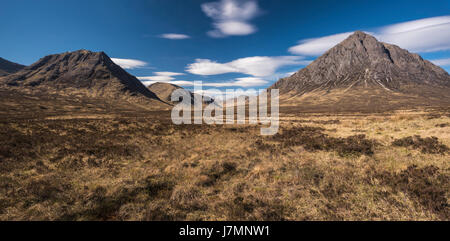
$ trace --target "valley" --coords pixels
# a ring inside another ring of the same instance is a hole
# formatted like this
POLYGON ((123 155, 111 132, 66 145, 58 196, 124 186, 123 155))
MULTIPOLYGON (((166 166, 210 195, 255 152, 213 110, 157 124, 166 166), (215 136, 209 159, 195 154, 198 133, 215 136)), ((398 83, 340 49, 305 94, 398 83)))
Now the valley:
POLYGON ((138 113, 122 112, 87 116, 87 114, 56 115, 52 117, 4 118, 0 121, 1 148, 0 153, 0 220, 448 220, 450 216, 448 204, 450 185, 449 179, 450 109, 417 109, 410 111, 400 111, 381 113, 280 113, 280 134, 265 137, 259 135, 260 125, 172 125, 169 118, 157 112, 138 113))
MULTIPOLYGON (((148 86, 113 62, 106 53, 81 50, 46 56, 27 67, 7 61, 0 79, 0 220, 137 220, 158 221, 165 220, 214 221, 243 220, 247 221, 316 220, 450 220, 450 75, 444 70, 419 56, 395 46, 380 42, 368 34, 357 31, 306 67, 288 77, 281 79, 267 89, 279 89, 279 129, 274 135, 264 136, 260 131, 264 124, 208 124, 174 125, 170 110, 178 103, 170 98, 173 91, 183 87, 168 83, 154 83, 148 86)), ((204 105, 214 103, 214 99, 183 89, 187 95, 204 105)))

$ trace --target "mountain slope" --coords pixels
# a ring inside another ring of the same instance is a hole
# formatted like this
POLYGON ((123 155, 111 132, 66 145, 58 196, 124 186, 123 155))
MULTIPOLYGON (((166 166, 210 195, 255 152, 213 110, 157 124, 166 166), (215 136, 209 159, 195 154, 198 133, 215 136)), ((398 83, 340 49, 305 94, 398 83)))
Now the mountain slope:
POLYGON ((25 67, 25 66, 15 63, 8 61, 2 58, 0 58, 0 76, 3 76, 11 74, 19 71, 25 67))
POLYGON ((333 109, 351 109, 355 110, 387 107, 400 108, 406 105, 412 106, 419 104, 431 105, 447 103, 450 91, 450 76, 446 71, 426 60, 422 59, 419 55, 411 53, 394 45, 380 42, 373 37, 365 33, 358 31, 328 51, 305 68, 291 76, 280 80, 270 88, 279 89, 281 104, 310 106, 313 110, 314 105, 320 109, 327 106, 333 109))
POLYGON ((114 63, 104 52, 93 52, 85 50, 70 52, 46 56, 30 66, 26 67, 18 72, 1 78, 0 81, 9 87, 18 90, 25 90, 28 92, 43 92, 54 93, 62 95, 82 95, 90 97, 106 97, 110 99, 148 99, 160 101, 158 97, 144 86, 137 78, 129 74, 119 66, 114 63))
POLYGON ((205 104, 209 104, 215 102, 212 98, 193 93, 179 86, 173 84, 160 82, 159 82, 149 85, 148 89, 154 93, 162 100, 168 103, 175 104, 178 102, 172 102, 171 99, 171 95, 175 90, 180 89, 181 89, 188 92, 191 97, 192 103, 193 104, 194 103, 194 99, 198 99, 200 101, 205 104))

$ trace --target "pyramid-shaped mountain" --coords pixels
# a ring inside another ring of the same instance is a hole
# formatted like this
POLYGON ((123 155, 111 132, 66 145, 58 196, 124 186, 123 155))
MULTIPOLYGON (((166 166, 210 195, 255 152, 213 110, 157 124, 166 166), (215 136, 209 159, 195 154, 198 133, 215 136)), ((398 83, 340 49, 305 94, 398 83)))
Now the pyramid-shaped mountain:
POLYGON ((2 58, 0 58, 0 76, 3 76, 18 72, 19 71, 25 67, 25 66, 15 63, 9 61, 2 58))
POLYGON ((336 88, 345 88, 361 86, 367 87, 371 86, 375 86, 394 91, 401 91, 405 85, 416 84, 421 84, 439 86, 449 86, 450 82, 450 76, 446 71, 426 60, 422 59, 419 55, 411 53, 394 45, 387 44, 377 41, 374 37, 362 32, 358 31, 328 51, 308 66, 288 78, 282 79, 273 86, 278 88, 284 92, 294 90, 301 93, 311 91, 317 89, 323 89, 330 90, 336 88))
POLYGON ((321 105, 341 109, 381 107, 383 105, 395 105, 400 108, 403 103, 409 105, 422 103, 431 105, 442 102, 446 102, 450 96, 450 76, 446 71, 417 55, 397 46, 377 41, 374 37, 361 31, 357 31, 345 40, 329 50, 305 68, 286 78, 281 79, 270 88, 279 89, 282 102, 291 104, 298 103, 306 106, 321 105))
POLYGON ((108 97, 108 99, 126 99, 135 98, 156 100, 160 101, 158 97, 148 89, 135 77, 131 75, 117 65, 103 52, 93 52, 85 50, 70 52, 46 56, 30 66, 24 68, 16 73, 0 78, 1 82, 10 88, 14 89, 41 92, 48 92, 65 95, 83 95, 91 97, 108 97))

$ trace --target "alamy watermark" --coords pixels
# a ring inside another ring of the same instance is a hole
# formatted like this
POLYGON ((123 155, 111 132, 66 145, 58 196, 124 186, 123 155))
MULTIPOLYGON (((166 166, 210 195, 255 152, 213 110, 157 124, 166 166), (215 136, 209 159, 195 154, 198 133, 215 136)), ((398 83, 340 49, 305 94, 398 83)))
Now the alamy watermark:
MULTIPOLYGON (((278 89, 271 89, 269 97, 267 90, 262 90, 258 91, 251 89, 244 91, 240 89, 229 89, 224 92, 217 89, 208 89, 209 92, 214 92, 216 97, 213 102, 206 102, 201 95, 193 95, 189 92, 183 89, 177 89, 172 94, 170 99, 174 102, 178 102, 172 110, 171 116, 173 123, 178 125, 183 124, 256 124, 260 123, 263 125, 261 129, 261 135, 273 135, 277 133, 279 128, 279 93, 278 89), (268 112, 268 99, 270 99, 270 116, 268 112), (238 95, 245 92, 245 95, 238 95), (248 111, 248 119, 247 116, 247 109, 248 111)), ((194 82, 194 93, 203 93, 202 84, 201 80, 194 82)))

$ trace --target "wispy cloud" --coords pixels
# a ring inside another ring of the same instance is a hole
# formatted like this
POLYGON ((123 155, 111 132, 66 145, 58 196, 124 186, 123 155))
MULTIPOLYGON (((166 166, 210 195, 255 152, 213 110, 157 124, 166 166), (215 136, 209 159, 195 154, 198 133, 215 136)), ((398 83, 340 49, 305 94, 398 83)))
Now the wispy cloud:
POLYGON ((170 72, 154 72, 154 74, 161 76, 178 76, 185 75, 184 73, 170 72))
POLYGON ((391 43, 415 52, 432 52, 442 50, 450 49, 450 16, 429 18, 397 24, 392 25, 381 28, 376 34, 378 38, 385 42, 391 43))
POLYGON ((217 38, 231 36, 248 35, 257 31, 257 27, 248 22, 257 16, 261 13, 256 0, 221 0, 216 2, 205 3, 201 5, 203 12, 209 17, 213 19, 213 25, 215 29, 208 32, 209 36, 217 38))
POLYGON ((323 37, 310 39, 301 40, 298 45, 289 48, 289 53, 296 54, 312 56, 317 56, 322 54, 335 45, 346 39, 346 38, 352 34, 352 32, 345 32, 347 33, 342 33, 323 37))
POLYGON ((450 58, 444 58, 446 59, 441 59, 429 60, 433 63, 440 66, 450 66, 450 58))
POLYGON ((203 86, 210 87, 253 87, 262 86, 268 83, 269 82, 260 78, 252 77, 243 77, 241 78, 236 78, 235 81, 218 82, 212 83, 203 83, 203 86))
POLYGON ((167 34, 163 34, 158 37, 168 39, 174 40, 178 40, 187 39, 191 37, 189 36, 184 34, 170 33, 165 33, 167 34))
POLYGON ((241 78, 236 78, 236 81, 229 82, 215 83, 207 83, 207 86, 218 87, 251 87, 262 86, 268 83, 269 82, 260 78, 252 77, 243 77, 241 78))
POLYGON ((176 79, 172 76, 178 76, 185 75, 184 73, 168 72, 154 72, 155 75, 153 76, 147 76, 137 77, 139 80, 144 81, 162 82, 166 82, 176 79))
POLYGON ((255 77, 260 77, 269 76, 274 74, 278 68, 285 66, 292 65, 304 65, 309 63, 309 61, 304 61, 302 56, 280 56, 276 57, 258 56, 252 57, 242 58, 226 63, 220 63, 207 59, 196 59, 196 62, 188 65, 186 71, 192 74, 201 75, 215 75, 229 73, 241 73, 251 75, 255 77))
MULTIPOLYGON (((211 82, 203 82, 201 86, 210 87, 252 87, 263 86, 269 82, 260 78, 252 77, 243 77, 241 78, 237 78, 233 81, 211 82)), ((157 76, 151 77, 138 77, 146 86, 150 85, 154 83, 161 82, 168 83, 181 86, 194 86, 197 84, 193 81, 173 80, 174 78, 169 79, 159 78, 152 78, 157 76)))
POLYGON ((139 80, 144 81, 148 81, 165 82, 170 81, 175 79, 174 77, 166 76, 145 76, 141 77, 137 77, 139 80))
MULTIPOLYGON (((405 22, 381 27, 369 32, 381 41, 397 45, 413 52, 431 52, 450 49, 450 16, 442 16, 440 17, 434 17, 405 22)), ((289 49, 290 53, 295 54, 313 56, 318 56, 342 41, 349 36, 353 32, 347 32, 318 38, 308 39, 301 40, 298 45, 294 46, 289 49)))
POLYGON ((125 69, 133 69, 145 67, 149 64, 145 62, 140 60, 132 59, 125 59, 115 58, 111 58, 112 61, 121 67, 125 69))

